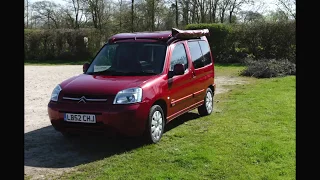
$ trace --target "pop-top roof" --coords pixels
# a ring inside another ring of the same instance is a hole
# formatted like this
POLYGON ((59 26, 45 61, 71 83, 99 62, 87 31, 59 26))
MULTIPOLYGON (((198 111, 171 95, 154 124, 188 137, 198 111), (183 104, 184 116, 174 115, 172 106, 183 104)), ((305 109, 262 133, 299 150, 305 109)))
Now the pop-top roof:
POLYGON ((179 39, 192 38, 196 38, 204 36, 209 36, 210 34, 208 29, 189 30, 181 30, 174 28, 172 28, 172 36, 177 38, 179 39))
POLYGON ((190 30, 181 30, 173 27, 171 31, 165 31, 145 32, 125 33, 123 33, 117 34, 109 38, 109 42, 113 42, 118 40, 141 39, 151 39, 158 40, 167 41, 170 39, 187 39, 198 38, 204 36, 209 36, 210 34, 208 29, 190 30))

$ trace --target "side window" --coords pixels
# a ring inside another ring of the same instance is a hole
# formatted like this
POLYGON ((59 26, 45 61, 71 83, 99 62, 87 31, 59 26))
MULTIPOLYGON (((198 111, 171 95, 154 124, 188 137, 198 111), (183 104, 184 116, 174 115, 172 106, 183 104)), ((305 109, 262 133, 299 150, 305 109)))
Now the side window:
POLYGON ((199 41, 199 42, 201 49, 204 59, 204 65, 207 65, 211 63, 212 62, 211 59, 210 52, 210 48, 207 42, 205 41, 199 41))
POLYGON ((188 64, 187 57, 184 45, 181 43, 177 44, 174 48, 174 49, 172 53, 170 64, 170 69, 168 70, 173 71, 174 65, 177 64, 183 64, 185 68, 185 70, 188 69, 188 64))
POLYGON ((197 69, 203 67, 204 67, 204 63, 203 61, 202 54, 198 41, 188 41, 188 45, 190 50, 191 56, 193 63, 194 68, 197 69))

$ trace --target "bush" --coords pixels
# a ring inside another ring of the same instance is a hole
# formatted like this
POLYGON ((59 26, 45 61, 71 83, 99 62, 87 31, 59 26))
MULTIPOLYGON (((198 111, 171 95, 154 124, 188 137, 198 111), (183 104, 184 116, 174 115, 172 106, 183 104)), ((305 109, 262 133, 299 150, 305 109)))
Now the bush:
POLYGON ((208 29, 211 35, 207 37, 210 46, 214 57, 216 62, 225 63, 231 63, 235 60, 233 60, 234 56, 234 49, 235 41, 233 41, 233 37, 232 28, 230 25, 218 23, 216 24, 190 24, 186 26, 186 29, 208 29))
POLYGON ((37 30, 25 29, 24 34, 25 32, 24 43, 25 59, 30 60, 40 60, 44 61, 49 60, 82 61, 87 60, 92 58, 100 48, 107 40, 108 37, 102 32, 98 30, 92 29, 81 29, 75 30, 71 29, 37 30), (88 38, 88 43, 86 44, 84 40, 84 36, 88 38))
POLYGON ((256 23, 241 25, 236 28, 234 28, 234 32, 237 34, 238 48, 246 48, 250 51, 248 52, 253 54, 256 59, 261 59, 261 58, 281 60, 282 59, 287 59, 295 64, 296 48, 296 41, 295 37, 296 31, 295 26, 295 22, 283 22, 279 23, 265 22, 256 23))
POLYGON ((296 51, 296 42, 295 35, 296 33, 295 22, 256 22, 258 23, 242 24, 193 24, 187 25, 185 29, 209 29, 210 33, 210 37, 207 37, 214 57, 216 62, 223 63, 242 63, 245 57, 251 56, 255 59, 277 59, 275 60, 287 59, 291 62, 295 63, 296 51))
POLYGON ((250 60, 246 60, 247 68, 240 73, 241 75, 245 76, 249 76, 259 78, 267 78, 283 76, 292 75, 296 75, 296 65, 293 63, 285 59, 278 60, 272 59, 266 59, 256 60, 248 59, 250 60))
MULTIPOLYGON (((286 59, 294 63, 296 62, 296 55, 295 22, 287 22, 275 23, 267 22, 259 23, 242 24, 223 24, 219 23, 213 24, 188 24, 185 29, 209 29, 211 35, 207 37, 216 63, 242 63, 246 57, 251 57, 256 60, 259 59, 273 59, 277 60, 286 59)), ((44 61, 49 60, 63 60, 82 61, 91 59, 105 42, 111 34, 111 29, 100 31, 96 29, 59 29, 47 30, 25 29, 24 47, 25 55, 25 59, 30 60, 44 61), (88 44, 85 44, 84 37, 88 37, 88 44)))

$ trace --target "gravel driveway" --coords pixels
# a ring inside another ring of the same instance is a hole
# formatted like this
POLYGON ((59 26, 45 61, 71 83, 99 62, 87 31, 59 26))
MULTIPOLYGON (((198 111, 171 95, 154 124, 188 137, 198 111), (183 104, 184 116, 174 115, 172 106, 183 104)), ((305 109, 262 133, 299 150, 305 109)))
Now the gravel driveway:
MULTIPOLYGON (((47 112, 47 105, 52 91, 55 86, 62 81, 68 78, 82 73, 82 65, 64 65, 62 66, 25 66, 25 109, 24 130, 25 142, 24 146, 25 152, 24 163, 25 175, 30 176, 34 179, 42 179, 49 174, 58 175, 66 171, 72 170, 75 166, 95 161, 132 149, 137 148, 140 144, 131 140, 125 143, 109 142, 113 140, 97 137, 85 137, 70 139, 66 139, 58 132, 54 130, 50 123, 47 112), (102 141, 109 141, 102 143, 102 141)), ((217 89, 217 93, 222 93, 228 91, 222 85, 239 83, 239 79, 228 77, 216 77, 217 89)))

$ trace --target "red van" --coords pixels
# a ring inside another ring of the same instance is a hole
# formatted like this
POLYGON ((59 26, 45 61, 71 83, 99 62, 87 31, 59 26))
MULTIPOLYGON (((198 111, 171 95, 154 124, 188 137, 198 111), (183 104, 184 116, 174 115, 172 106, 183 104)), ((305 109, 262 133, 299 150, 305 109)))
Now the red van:
POLYGON ((53 91, 48 106, 48 112, 51 123, 55 129, 64 135, 68 135, 84 131, 105 132, 110 133, 115 132, 131 136, 143 136, 151 143, 157 143, 161 139, 166 124, 180 115, 197 108, 200 115, 205 116, 211 114, 213 110, 213 98, 215 90, 213 57, 206 37, 209 33, 208 29, 196 30, 180 30, 174 28, 170 31, 126 33, 113 35, 100 50, 91 62, 83 65, 83 74, 67 79, 56 86, 53 91))

